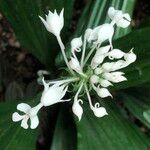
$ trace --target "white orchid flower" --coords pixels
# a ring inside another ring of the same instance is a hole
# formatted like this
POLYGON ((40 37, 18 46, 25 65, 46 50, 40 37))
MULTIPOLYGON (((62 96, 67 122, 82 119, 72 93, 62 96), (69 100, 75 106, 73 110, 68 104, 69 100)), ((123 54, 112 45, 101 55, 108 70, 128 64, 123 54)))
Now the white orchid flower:
POLYGON ((115 24, 119 27, 125 28, 129 26, 130 24, 131 19, 128 13, 123 14, 123 12, 119 10, 115 10, 114 7, 110 7, 108 11, 108 15, 111 19, 113 23, 117 23, 115 24))
POLYGON ((58 14, 55 9, 53 14, 50 10, 47 16, 46 14, 46 20, 44 19, 40 16, 39 16, 40 18, 47 30, 48 31, 55 35, 55 36, 59 36, 62 29, 64 25, 64 18, 63 16, 64 10, 63 8, 58 16, 58 14))
POLYGON ((55 83, 55 84, 49 87, 49 85, 44 81, 44 77, 43 80, 44 90, 41 97, 41 102, 43 105, 44 106, 48 106, 61 102, 71 101, 69 100, 62 100, 62 99, 65 95, 67 91, 68 88, 69 87, 64 84, 62 84, 62 82, 55 83))
POLYGON ((22 112, 26 114, 22 115, 21 115, 17 112, 13 113, 12 118, 13 121, 16 122, 21 121, 21 127, 25 128, 23 129, 28 129, 28 122, 29 118, 31 122, 30 128, 32 129, 35 129, 38 125, 39 124, 39 120, 37 114, 39 110, 43 105, 41 103, 39 104, 35 107, 31 108, 28 104, 24 103, 21 103, 17 105, 17 110, 21 111, 22 112))

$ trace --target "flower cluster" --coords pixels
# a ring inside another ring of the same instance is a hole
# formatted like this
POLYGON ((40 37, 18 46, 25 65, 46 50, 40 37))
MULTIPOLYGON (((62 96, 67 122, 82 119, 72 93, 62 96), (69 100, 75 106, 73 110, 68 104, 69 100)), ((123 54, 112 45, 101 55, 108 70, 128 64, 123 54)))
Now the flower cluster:
POLYGON ((124 76, 124 72, 120 71, 120 69, 125 68, 136 60, 136 55, 134 54, 132 49, 127 53, 126 53, 119 49, 113 48, 112 42, 112 38, 114 34, 114 26, 125 28, 129 26, 131 19, 129 14, 123 12, 110 7, 108 11, 108 15, 111 19, 111 23, 106 23, 97 27, 93 29, 87 29, 83 37, 74 38, 71 42, 71 56, 69 60, 66 56, 65 51, 65 47, 61 39, 60 34, 64 24, 64 20, 63 15, 64 10, 58 15, 55 9, 53 14, 50 10, 45 21, 41 16, 40 18, 46 28, 48 32, 50 32, 55 35, 57 39, 61 49, 64 59, 69 71, 70 76, 62 80, 55 80, 46 82, 43 76, 42 82, 44 86, 44 90, 41 97, 40 102, 37 106, 32 108, 27 104, 24 103, 18 104, 17 109, 25 113, 25 115, 19 115, 16 111, 12 116, 12 120, 16 122, 22 120, 21 126, 27 130, 28 126, 27 122, 29 118, 31 121, 31 126, 32 130, 38 126, 39 122, 37 115, 38 111, 43 107, 46 107, 60 102, 64 102, 71 101, 71 99, 63 99, 66 93, 69 92, 68 88, 73 87, 72 89, 77 89, 76 93, 73 99, 72 112, 77 116, 80 121, 83 113, 83 109, 82 107, 83 101, 81 98, 82 95, 86 93, 90 108, 93 112, 96 117, 102 117, 108 114, 105 108, 101 106, 100 102, 93 104, 90 94, 90 91, 95 91, 100 98, 113 97, 108 88, 109 86, 113 86, 114 83, 122 82, 128 79, 124 76), (103 43, 108 41, 109 45, 101 46, 103 43), (74 87, 77 86, 77 88, 74 87))

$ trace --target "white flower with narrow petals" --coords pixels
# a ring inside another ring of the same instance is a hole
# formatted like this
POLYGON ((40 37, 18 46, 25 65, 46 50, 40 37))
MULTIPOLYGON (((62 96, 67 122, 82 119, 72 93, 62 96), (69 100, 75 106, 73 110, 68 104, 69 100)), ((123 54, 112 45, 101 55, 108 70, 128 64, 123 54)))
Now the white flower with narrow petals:
POLYGON ((46 14, 46 20, 45 20, 40 16, 39 16, 40 18, 47 30, 56 36, 59 36, 60 35, 60 31, 61 31, 64 25, 64 18, 63 16, 64 10, 63 8, 58 16, 58 14, 55 9, 53 14, 50 10, 47 16, 46 14))
POLYGON ((44 78, 43 80, 44 86, 44 90, 41 97, 41 102, 43 105, 44 106, 48 106, 61 102, 65 102, 70 100, 62 100, 62 99, 65 95, 67 91, 68 88, 69 87, 61 83, 57 83, 49 87, 48 84, 45 83, 44 78))
POLYGON ((23 129, 28 129, 28 122, 29 118, 31 122, 30 128, 32 129, 35 129, 38 125, 39 124, 39 120, 37 114, 39 110, 43 105, 41 103, 39 104, 35 107, 31 108, 28 104, 24 103, 19 104, 17 106, 17 110, 21 111, 22 112, 26 114, 22 115, 21 115, 17 112, 13 113, 12 116, 12 120, 15 122, 21 121, 21 127, 25 128, 23 129))

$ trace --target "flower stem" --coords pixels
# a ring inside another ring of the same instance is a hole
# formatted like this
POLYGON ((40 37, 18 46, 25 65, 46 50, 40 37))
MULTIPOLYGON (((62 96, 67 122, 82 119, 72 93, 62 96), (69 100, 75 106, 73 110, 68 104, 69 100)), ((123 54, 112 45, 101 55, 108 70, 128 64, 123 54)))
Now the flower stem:
POLYGON ((74 98, 74 101, 78 100, 79 93, 80 93, 83 86, 83 82, 81 82, 80 86, 74 98))
POLYGON ((96 46, 94 46, 90 51, 86 57, 84 62, 83 66, 84 68, 84 66, 90 57, 94 50, 95 50, 96 46))
POLYGON ((74 82, 79 80, 79 78, 70 78, 72 79, 61 80, 53 81, 49 81, 48 85, 59 83, 63 83, 61 84, 69 82, 74 82))
POLYGON ((70 68, 69 63, 64 50, 65 48, 65 47, 61 39, 60 35, 59 35, 55 37, 57 38, 57 39, 62 52, 62 54, 64 58, 66 64, 71 73, 74 74, 73 70, 70 68))
POLYGON ((90 106, 91 110, 93 110, 93 107, 91 98, 86 84, 84 84, 85 89, 88 99, 90 106))
POLYGON ((81 67, 83 70, 83 63, 85 55, 86 43, 86 38, 84 37, 83 49, 81 59, 81 67))

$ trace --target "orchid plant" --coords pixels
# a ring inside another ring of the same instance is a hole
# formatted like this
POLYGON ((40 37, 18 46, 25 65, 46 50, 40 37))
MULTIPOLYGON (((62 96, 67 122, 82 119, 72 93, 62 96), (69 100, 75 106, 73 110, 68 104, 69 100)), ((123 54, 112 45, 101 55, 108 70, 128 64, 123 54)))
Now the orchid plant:
POLYGON ((64 10, 63 8, 59 15, 55 10, 53 14, 50 10, 46 16, 46 20, 40 16, 39 16, 47 31, 55 35, 58 41, 63 57, 68 69, 68 75, 62 79, 55 80, 49 81, 45 81, 43 76, 42 81, 44 88, 40 101, 38 105, 32 108, 28 104, 22 103, 17 105, 17 109, 25 114, 20 116, 16 111, 12 116, 12 120, 15 122, 21 121, 21 126, 26 129, 28 128, 28 121, 30 118, 31 122, 30 128, 34 129, 39 125, 39 120, 37 114, 42 107, 46 107, 60 102, 68 102, 73 99, 72 111, 78 118, 80 122, 83 112, 82 103, 83 105, 83 100, 82 96, 86 94, 89 104, 90 108, 93 112, 96 117, 103 117, 108 114, 105 108, 98 102, 94 104, 91 99, 90 92, 94 90, 100 98, 113 97, 108 88, 109 86, 113 86, 114 83, 117 83, 128 80, 124 75, 124 72, 120 71, 120 69, 125 68, 136 60, 136 56, 133 52, 133 48, 127 53, 126 53, 119 49, 114 48, 112 43, 112 39, 114 34, 114 26, 123 28, 127 28, 130 24, 131 19, 128 13, 124 13, 119 10, 115 10, 112 6, 108 10, 108 15, 112 21, 110 23, 106 23, 98 26, 93 29, 87 28, 84 35, 73 39, 71 42, 71 55, 68 59, 65 52, 65 47, 62 41, 60 34, 62 29, 64 25, 64 20, 63 16, 64 10), (73 98, 67 99, 64 98, 67 92, 69 92, 71 91, 75 94, 73 98), (107 42, 108 41, 108 45, 101 45, 106 42, 107 42), (73 90, 69 90, 70 87, 73 90))

